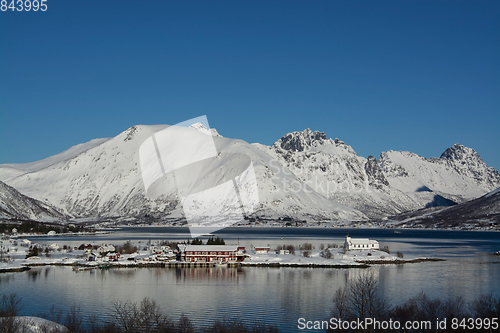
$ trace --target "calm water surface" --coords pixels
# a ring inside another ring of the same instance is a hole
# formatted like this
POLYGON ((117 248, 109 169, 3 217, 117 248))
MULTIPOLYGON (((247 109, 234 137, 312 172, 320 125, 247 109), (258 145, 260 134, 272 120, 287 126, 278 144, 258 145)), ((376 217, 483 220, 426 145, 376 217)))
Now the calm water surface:
MULTIPOLYGON (((500 298, 500 257, 490 254, 500 250, 500 233, 408 230, 401 230, 396 233, 391 230, 315 228, 228 228, 216 233, 230 243, 248 246, 311 243, 318 248, 320 244, 341 244, 347 231, 353 237, 367 237, 378 240, 382 246, 389 245, 391 252, 402 251, 406 258, 428 256, 444 258, 446 262, 431 262, 415 264, 374 266, 368 269, 259 268, 255 267, 235 268, 128 268, 74 272, 68 267, 43 267, 20 273, 0 273, 0 292, 14 292, 23 298, 23 315, 36 315, 49 312, 51 305, 64 309, 75 303, 81 307, 85 316, 96 315, 103 320, 112 315, 112 302, 129 300, 138 302, 146 296, 155 299, 172 318, 177 319, 183 312, 198 326, 208 325, 217 319, 238 317, 247 322, 261 321, 278 326, 283 332, 296 331, 298 317, 303 317, 309 320, 329 319, 333 293, 350 279, 371 271, 378 277, 381 294, 390 299, 393 304, 398 304, 423 291, 432 297, 444 298, 458 296, 471 300, 482 294, 493 294, 500 298)), ((75 246, 82 243, 115 244, 128 240, 145 243, 149 240, 184 240, 189 238, 189 230, 182 228, 144 227, 140 228, 125 228, 115 233, 99 236, 32 238, 37 243, 55 243, 75 246)))

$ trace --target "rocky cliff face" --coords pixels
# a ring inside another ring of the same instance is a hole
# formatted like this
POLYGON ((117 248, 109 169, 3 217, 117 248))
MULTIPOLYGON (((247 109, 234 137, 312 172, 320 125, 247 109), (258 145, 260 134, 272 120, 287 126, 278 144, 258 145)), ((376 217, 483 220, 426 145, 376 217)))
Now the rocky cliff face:
POLYGON ((379 189, 379 190, 383 188, 383 186, 389 186, 389 183, 386 179, 383 172, 378 163, 375 157, 370 155, 365 165, 365 170, 368 180, 369 186, 379 189))

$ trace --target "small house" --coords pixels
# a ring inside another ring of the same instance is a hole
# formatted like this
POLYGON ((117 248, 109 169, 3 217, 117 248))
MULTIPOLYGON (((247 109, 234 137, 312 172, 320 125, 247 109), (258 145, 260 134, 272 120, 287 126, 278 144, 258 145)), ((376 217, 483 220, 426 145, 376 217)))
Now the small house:
POLYGON ((97 252, 102 256, 107 253, 111 252, 115 252, 115 247, 111 245, 104 245, 97 248, 97 252))
POLYGON ((255 247, 255 253, 258 254, 268 254, 268 253, 270 249, 270 247, 255 247))
POLYGON ((156 245, 153 245, 149 247, 150 251, 150 252, 157 255, 165 255, 170 256, 174 255, 174 253, 170 247, 171 246, 164 245, 160 246, 156 245))
POLYGON ((108 253, 106 256, 107 259, 111 261, 118 261, 118 260, 120 257, 121 256, 120 253, 108 253))

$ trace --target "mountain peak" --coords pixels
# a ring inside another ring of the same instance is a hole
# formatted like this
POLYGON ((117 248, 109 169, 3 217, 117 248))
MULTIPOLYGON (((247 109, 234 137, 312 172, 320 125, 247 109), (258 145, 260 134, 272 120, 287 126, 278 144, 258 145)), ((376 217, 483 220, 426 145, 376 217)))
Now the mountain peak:
POLYGON ((500 173, 492 167, 488 167, 487 165, 480 156, 474 149, 466 147, 457 143, 445 150, 441 155, 440 160, 445 162, 457 170, 460 174, 469 176, 475 179, 480 183, 485 183, 491 189, 497 187, 500 180, 500 173))
POLYGON ((221 136, 217 131, 215 128, 211 128, 209 131, 206 126, 199 122, 198 122, 188 127, 195 129, 204 133, 209 134, 216 137, 221 137, 221 136))
POLYGON ((198 123, 195 123, 189 126, 191 128, 196 129, 202 131, 208 131, 207 127, 201 123, 200 122, 196 122, 198 123))
POLYGON ((483 162, 480 156, 474 149, 466 147, 458 143, 457 143, 450 147, 444 151, 440 157, 441 159, 454 160, 465 160, 472 159, 483 162))
POLYGON ((281 148, 281 149, 295 152, 299 152, 310 149, 310 148, 333 143, 332 139, 327 139, 325 132, 313 131, 308 128, 301 132, 295 132, 289 133, 285 135, 280 139, 273 144, 273 148, 281 148))

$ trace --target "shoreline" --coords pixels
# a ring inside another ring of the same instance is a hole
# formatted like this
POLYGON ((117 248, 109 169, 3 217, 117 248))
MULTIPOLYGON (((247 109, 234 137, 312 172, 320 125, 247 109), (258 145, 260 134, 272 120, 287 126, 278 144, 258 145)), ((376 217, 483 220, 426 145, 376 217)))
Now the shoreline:
MULTIPOLYGON (((331 225, 333 222, 321 222, 320 226, 317 222, 311 222, 311 225, 290 226, 282 225, 263 224, 253 225, 232 225, 221 230, 228 228, 300 228, 306 229, 311 228, 322 229, 326 228, 331 229, 349 229, 380 230, 393 230, 397 231, 408 230, 414 231, 415 230, 431 231, 470 232, 472 231, 477 232, 500 232, 500 229, 474 229, 476 228, 469 229, 447 228, 436 228, 432 227, 428 228, 420 227, 378 226, 356 225, 357 226, 349 225, 343 225, 339 226, 331 225)), ((126 228, 135 228, 139 227, 156 228, 166 227, 177 228, 188 228, 187 224, 180 225, 158 224, 138 224, 134 225, 124 224, 119 224, 115 226, 117 229, 126 228)))
POLYGON ((26 266, 22 266, 18 267, 14 267, 4 268, 0 268, 0 273, 20 272, 26 271, 31 269, 30 267, 26 266))
POLYGON ((40 237, 49 237, 68 236, 72 236, 76 237, 81 236, 92 236, 108 234, 112 233, 114 231, 95 231, 91 232, 69 233, 57 233, 52 235, 42 234, 19 234, 11 235, 10 238, 15 239, 23 238, 40 237))
POLYGON ((356 260, 356 262, 360 263, 376 265, 379 265, 396 264, 394 265, 405 264, 419 263, 426 262, 436 262, 447 261, 446 259, 436 258, 416 258, 414 259, 410 259, 404 260, 406 259, 385 260, 356 260))
POLYGON ((352 263, 334 263, 330 264, 324 263, 305 262, 301 263, 285 262, 240 262, 224 264, 220 266, 214 263, 200 262, 180 262, 176 261, 162 262, 104 262, 100 263, 96 262, 77 261, 71 262, 52 262, 30 263, 22 263, 20 266, 0 269, 0 273, 15 272, 22 272, 30 269, 33 267, 52 266, 81 267, 92 267, 98 270, 102 264, 109 265, 109 268, 168 268, 172 267, 179 268, 191 268, 214 267, 232 268, 237 267, 281 267, 304 268, 332 268, 337 269, 360 268, 368 268, 372 265, 385 265, 390 264, 397 265, 428 262, 437 262, 446 261, 445 259, 435 258, 417 258, 405 260, 404 259, 388 260, 357 260, 352 263))

